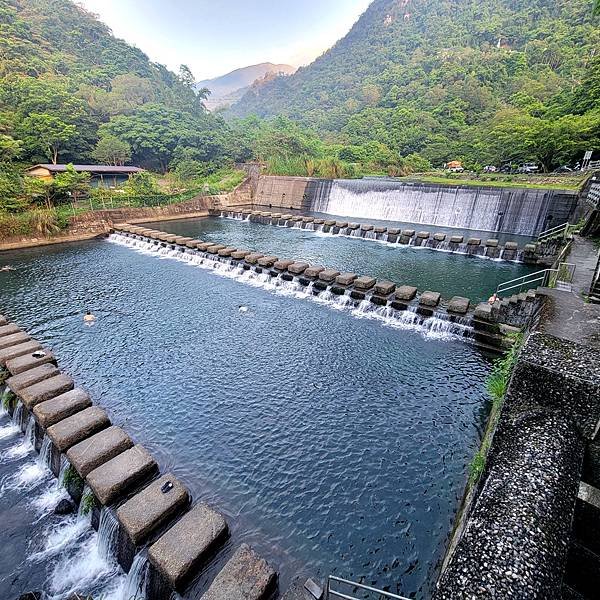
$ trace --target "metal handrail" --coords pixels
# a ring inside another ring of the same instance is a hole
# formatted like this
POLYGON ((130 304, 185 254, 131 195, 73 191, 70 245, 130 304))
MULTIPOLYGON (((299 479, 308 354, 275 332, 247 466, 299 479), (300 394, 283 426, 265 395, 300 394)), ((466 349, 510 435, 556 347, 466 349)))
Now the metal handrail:
POLYGON ((396 600, 410 600, 410 599, 385 591, 381 590, 362 584, 331 575, 328 577, 327 596, 327 600, 334 598, 338 598, 344 600, 361 600, 357 598, 332 589, 331 584, 335 582, 362 589, 377 594, 381 597, 396 600))
POLYGON ((540 242, 556 237, 561 234, 564 239, 569 234, 569 230, 571 226, 568 222, 563 224, 549 229, 542 232, 538 235, 537 241, 540 242))
POLYGON ((576 265, 572 263, 563 263, 559 264, 557 269, 546 269, 522 276, 509 281, 500 283, 497 287, 495 296, 499 296, 502 293, 518 288, 541 282, 541 287, 555 287, 558 282, 567 283, 572 283, 574 276, 576 265), (552 274, 556 275, 552 280, 552 274), (566 272, 566 277, 563 276, 566 272))

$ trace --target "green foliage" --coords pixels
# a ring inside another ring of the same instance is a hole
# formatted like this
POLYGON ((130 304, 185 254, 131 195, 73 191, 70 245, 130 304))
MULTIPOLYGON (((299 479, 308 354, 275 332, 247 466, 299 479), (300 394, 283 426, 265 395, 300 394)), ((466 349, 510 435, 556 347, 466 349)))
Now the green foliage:
POLYGON ((131 146, 126 142, 111 134, 107 134, 100 137, 91 155, 94 160, 101 164, 117 166, 121 166, 131 161, 132 153, 131 146))
POLYGON ((142 171, 131 175, 124 188, 127 194, 134 196, 150 196, 158 194, 159 192, 154 179, 152 175, 146 171, 142 171))
POLYGON ((73 466, 69 464, 65 470, 62 480, 62 484, 64 488, 74 495, 78 495, 82 493, 84 488, 84 481, 73 466))
POLYGON ((267 119, 277 115, 296 119, 328 139, 349 146, 340 159, 365 163, 358 148, 376 140, 396 157, 417 154, 436 166, 457 158, 470 165, 500 164, 504 161, 538 161, 547 169, 581 159, 583 150, 599 147, 600 27, 591 13, 591 0, 537 0, 533 2, 504 2, 497 0, 442 2, 431 0, 407 3, 394 0, 374 0, 349 34, 315 62, 290 77, 280 77, 250 90, 228 113, 236 118, 254 114, 267 119))
POLYGON ((486 383, 487 390, 494 403, 500 406, 503 400, 507 390, 514 365, 516 364, 523 341, 523 333, 516 333, 508 335, 512 343, 510 350, 501 358, 496 360, 486 383))
MULTIPOLYGON (((16 404, 17 398, 15 394, 9 389, 5 389, 3 393, 1 401, 2 407, 6 410, 11 410, 16 404)), ((0 382, 4 381, 3 377, 6 373, 6 378, 8 375, 8 371, 3 370, 0 374, 0 382)))
POLYGON ((485 468, 486 460, 487 449, 482 449, 477 452, 473 458, 469 466, 469 482, 472 484, 479 480, 485 468))

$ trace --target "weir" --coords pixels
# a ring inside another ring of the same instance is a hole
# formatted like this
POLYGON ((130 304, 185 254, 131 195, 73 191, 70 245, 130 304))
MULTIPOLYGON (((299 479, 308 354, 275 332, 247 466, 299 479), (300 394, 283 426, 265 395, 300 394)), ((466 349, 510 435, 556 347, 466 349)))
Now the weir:
POLYGON ((506 261, 523 262, 527 264, 548 264, 560 249, 561 245, 554 240, 547 243, 528 243, 520 248, 517 242, 511 241, 500 243, 498 239, 492 238, 486 239, 442 232, 418 231, 414 229, 403 229, 372 225, 368 223, 350 223, 346 221, 330 220, 298 214, 294 215, 261 211, 220 211, 219 217, 277 226, 294 228, 323 234, 344 236, 349 238, 377 242, 397 247, 406 246, 486 259, 506 261))

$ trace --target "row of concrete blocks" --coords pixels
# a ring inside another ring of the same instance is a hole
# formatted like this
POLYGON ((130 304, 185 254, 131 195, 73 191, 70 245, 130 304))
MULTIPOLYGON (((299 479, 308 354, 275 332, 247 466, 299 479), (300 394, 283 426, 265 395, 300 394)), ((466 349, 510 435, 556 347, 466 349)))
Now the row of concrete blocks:
MULTIPOLYGON (((428 231, 418 231, 411 229, 404 229, 385 227, 362 223, 362 224, 336 220, 327 220, 309 216, 275 213, 260 211, 241 211, 237 213, 230 211, 229 215, 239 214, 244 218, 249 217, 251 221, 260 222, 267 224, 292 226, 296 223, 300 223, 303 227, 309 223, 321 226, 324 231, 336 234, 345 229, 361 231, 361 235, 371 231, 385 241, 417 246, 426 245, 429 239, 439 243, 449 242, 450 248, 465 245, 469 248, 484 247, 487 256, 494 258, 502 256, 508 260, 513 260, 517 256, 519 248, 517 242, 509 241, 501 246, 498 239, 488 239, 484 242, 481 238, 470 237, 466 241, 463 235, 454 235, 438 232, 433 234, 428 231)), ((523 248, 524 256, 534 256, 537 252, 538 248, 537 244, 526 244, 523 248)))
MULTIPOLYGON (((135 555, 143 546, 148 546, 149 570, 148 597, 152 600, 170 598, 172 591, 183 592, 221 548, 229 536, 228 524, 221 514, 202 502, 191 507, 191 494, 171 472, 160 476, 157 463, 144 447, 134 443, 125 431, 113 425, 103 409, 93 405, 88 393, 76 387, 72 378, 60 372, 51 351, 0 315, 0 372, 7 386, 23 404, 22 431, 32 414, 35 420, 36 450, 40 449, 45 435, 51 442, 51 469, 55 476, 59 475, 62 456, 66 455, 69 464, 88 485, 97 501, 91 520, 96 529, 99 525, 100 506, 115 508, 119 526, 117 560, 126 572, 130 570, 135 555)), ((244 543, 235 552, 202 596, 202 600, 259 600, 272 596, 277 587, 277 572, 244 543)), ((77 492, 71 486, 68 490, 76 502, 81 501, 81 488, 77 492)), ((296 595, 293 590, 285 596, 286 600, 305 599, 306 595, 296 595)), ((293 589, 303 594, 303 588, 296 585, 293 589)))
MULTIPOLYGON (((302 285, 313 283, 314 288, 319 291, 330 289, 335 295, 341 295, 349 291, 352 299, 363 300, 368 297, 374 304, 384 306, 388 304, 398 310, 405 310, 413 303, 417 303, 417 311, 424 316, 432 316, 442 302, 441 293, 432 291, 426 291, 419 293, 416 287, 406 285, 398 286, 392 282, 367 276, 360 276, 354 273, 344 273, 318 265, 311 265, 305 262, 288 259, 281 259, 276 256, 263 254, 216 243, 204 241, 127 224, 115 225, 115 230, 141 236, 158 242, 197 250, 242 263, 245 268, 269 272, 274 276, 279 276, 290 281, 297 277, 302 285)), ((467 298, 455 296, 446 303, 446 310, 450 315, 463 316, 469 312, 471 301, 467 298)))

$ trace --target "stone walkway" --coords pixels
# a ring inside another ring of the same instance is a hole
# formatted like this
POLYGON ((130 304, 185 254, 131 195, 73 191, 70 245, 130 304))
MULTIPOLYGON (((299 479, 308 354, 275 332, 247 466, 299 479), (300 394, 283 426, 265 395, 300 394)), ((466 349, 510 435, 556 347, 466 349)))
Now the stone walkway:
POLYGON ((544 332, 555 336, 559 338, 600 349, 600 305, 587 303, 583 300, 583 296, 589 293, 598 258, 598 249, 592 242, 585 238, 575 237, 568 261, 576 265, 572 292, 568 292, 544 288, 540 292, 548 297, 539 329, 544 332))

